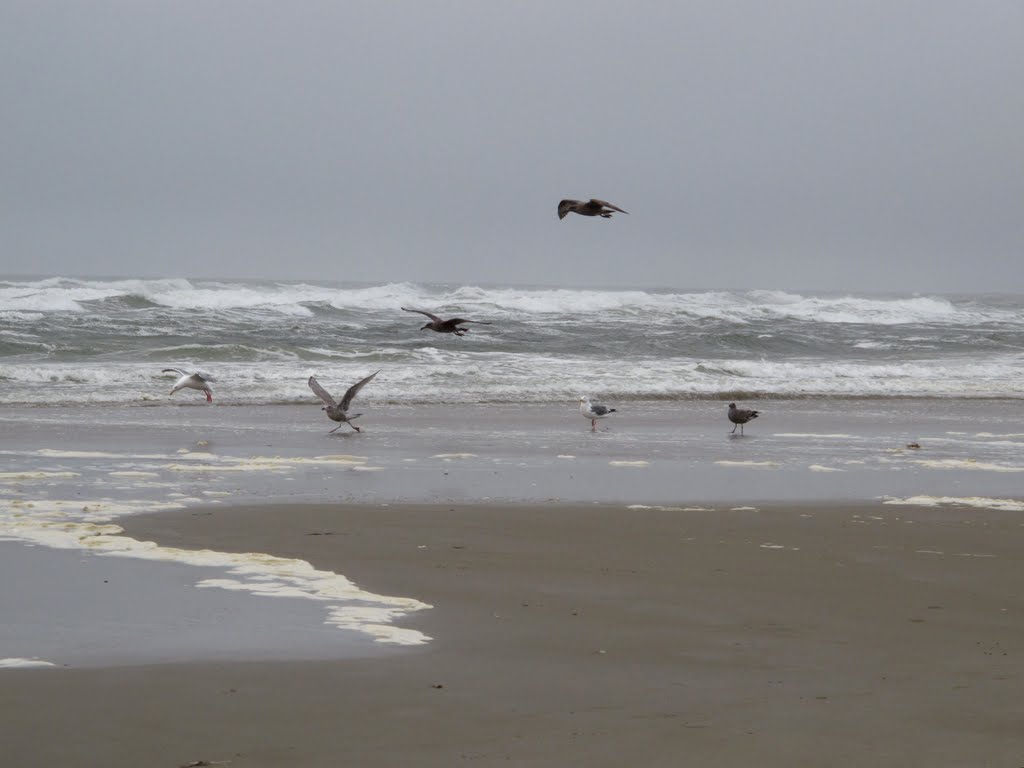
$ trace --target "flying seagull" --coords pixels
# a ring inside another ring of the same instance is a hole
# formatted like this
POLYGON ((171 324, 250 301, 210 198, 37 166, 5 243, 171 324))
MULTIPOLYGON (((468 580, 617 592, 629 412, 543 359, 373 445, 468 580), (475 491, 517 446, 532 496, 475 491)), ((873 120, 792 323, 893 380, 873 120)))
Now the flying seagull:
POLYGON ((339 422, 338 426, 330 430, 329 435, 341 427, 346 422, 357 432, 361 432, 360 428, 351 423, 363 414, 348 415, 347 411, 352 401, 361 389, 381 371, 377 371, 356 383, 348 389, 340 402, 336 403, 332 397, 317 381, 315 377, 311 376, 308 381, 309 388, 326 404, 322 409, 331 420, 339 422))
POLYGON ((616 408, 609 408, 603 405, 595 404, 591 403, 589 397, 583 396, 579 399, 580 405, 580 412, 583 417, 591 420, 592 426, 592 431, 596 431, 596 420, 605 418, 611 413, 615 412, 616 408))
POLYGON ((162 369, 163 373, 171 372, 179 374, 180 378, 176 382, 171 390, 170 395, 184 388, 189 388, 203 391, 206 395, 207 402, 212 402, 212 391, 209 386, 209 382, 214 381, 213 377, 206 374, 197 373, 190 373, 177 368, 162 369))
POLYGON ((743 425, 759 416, 759 411, 746 409, 738 409, 735 403, 730 403, 728 413, 728 418, 735 426, 730 434, 734 434, 736 426, 740 426, 742 436, 743 432, 743 425))
POLYGON ((418 313, 430 318, 431 322, 424 324, 419 330, 429 329, 441 333, 453 333, 457 336, 463 336, 469 329, 457 327, 461 324, 467 323, 486 324, 492 324, 491 322, 485 321, 478 321, 459 318, 452 318, 447 320, 443 320, 439 317, 429 312, 421 310, 401 307, 403 311, 418 313))
POLYGON ((562 199, 558 205, 558 219, 563 219, 568 213, 573 212, 585 216, 598 216, 611 219, 613 211, 629 214, 622 209, 605 201, 594 199, 583 201, 568 199, 562 199))

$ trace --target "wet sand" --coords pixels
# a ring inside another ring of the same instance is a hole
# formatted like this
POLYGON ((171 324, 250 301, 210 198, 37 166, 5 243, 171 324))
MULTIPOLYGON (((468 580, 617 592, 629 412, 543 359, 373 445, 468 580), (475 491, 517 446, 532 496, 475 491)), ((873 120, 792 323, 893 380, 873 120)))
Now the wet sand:
POLYGON ((405 620, 434 638, 430 644, 373 658, 307 662, 205 663, 90 669, 6 670, 0 680, 0 737, 11 765, 109 766, 178 766, 201 760, 240 766, 450 766, 454 765, 719 766, 1018 766, 1024 758, 1024 586, 1024 516, 1019 512, 975 509, 900 507, 868 502, 854 505, 789 504, 734 511, 722 503, 707 511, 628 509, 623 505, 368 505, 284 504, 208 508, 209 514, 162 513, 121 519, 128 535, 167 545, 292 556, 347 575, 368 590, 417 598, 434 606, 405 620))

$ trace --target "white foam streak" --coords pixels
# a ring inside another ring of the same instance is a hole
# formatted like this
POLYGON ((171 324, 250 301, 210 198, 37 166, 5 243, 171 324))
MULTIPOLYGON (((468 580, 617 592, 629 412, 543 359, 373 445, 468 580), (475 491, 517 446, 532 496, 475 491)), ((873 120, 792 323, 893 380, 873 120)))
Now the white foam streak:
POLYGON ((400 283, 365 286, 352 286, 303 283, 256 283, 159 279, 89 280, 65 278, 52 278, 36 281, 0 281, 0 311, 41 312, 83 311, 83 302, 136 297, 170 309, 224 310, 261 308, 299 317, 311 315, 310 305, 322 305, 344 310, 393 310, 401 305, 427 308, 487 311, 498 316, 591 313, 617 313, 642 316, 644 320, 657 322, 661 313, 744 323, 775 318, 831 323, 890 325, 913 323, 935 323, 1024 322, 1019 311, 967 303, 955 304, 946 298, 925 296, 884 298, 853 296, 819 296, 762 290, 743 292, 709 291, 695 292, 463 286, 453 287, 400 283))
MULTIPOLYGON (((712 362, 674 357, 655 358, 585 357, 472 351, 423 347, 392 360, 363 362, 357 357, 320 360, 316 366, 298 365, 292 360, 269 360, 258 364, 223 362, 204 367, 219 380, 215 386, 215 405, 245 403, 314 402, 305 381, 313 373, 322 381, 351 381, 366 375, 371 365, 382 370, 375 383, 360 394, 360 403, 485 402, 558 402, 577 399, 579 392, 608 393, 621 399, 705 396, 740 390, 776 395, 1024 397, 1024 382, 1017 357, 987 357, 984 361, 950 359, 931 361, 871 363, 829 360, 774 361, 770 360, 724 360, 712 362)), ((0 402, 34 404, 54 402, 103 404, 161 402, 177 405, 197 404, 180 393, 171 399, 166 376, 161 376, 158 366, 146 363, 0 363, 0 402)))
POLYGON ((0 668, 47 668, 57 666, 53 663, 45 660, 12 657, 10 658, 0 658, 0 668))
POLYGON ((957 497, 920 495, 906 498, 892 497, 883 497, 883 503, 892 505, 927 506, 957 506, 992 509, 1010 511, 1024 511, 1024 500, 987 498, 988 497, 957 497))
MULTIPOLYGON (((123 529, 112 521, 124 515, 182 508, 191 498, 175 502, 132 501, 114 502, 104 499, 85 502, 77 500, 41 500, 29 501, 0 499, 0 540, 17 541, 59 549, 79 549, 102 555, 223 569, 227 576, 200 581, 197 586, 242 591, 261 596, 303 598, 325 603, 328 613, 326 623, 365 633, 378 642, 401 644, 422 644, 430 638, 414 630, 389 626, 388 621, 431 607, 414 599, 379 595, 361 590, 343 575, 317 569, 306 561, 260 553, 234 553, 211 550, 185 550, 123 536, 123 529)), ((347 463, 351 457, 321 457, 308 463, 347 463)))

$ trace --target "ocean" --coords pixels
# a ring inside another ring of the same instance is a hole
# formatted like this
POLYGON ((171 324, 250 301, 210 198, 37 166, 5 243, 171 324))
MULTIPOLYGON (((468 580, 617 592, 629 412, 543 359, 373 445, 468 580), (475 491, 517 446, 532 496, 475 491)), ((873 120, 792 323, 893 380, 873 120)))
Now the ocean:
MULTIPOLYGON (((214 376, 217 404, 295 404, 312 400, 305 380, 314 374, 333 392, 379 368, 381 375, 359 396, 372 404, 570 402, 582 395, 615 400, 749 399, 835 396, 866 397, 1024 398, 1024 295, 854 295, 761 290, 739 291, 629 290, 411 284, 349 285, 339 283, 169 279, 88 279, 47 277, 0 279, 0 404, 149 404, 166 401, 173 376, 160 373, 165 366, 199 369, 214 376), (470 326, 462 338, 420 330, 424 317, 400 311, 403 306, 494 323, 470 326)), ((196 392, 176 394, 183 402, 196 392)))

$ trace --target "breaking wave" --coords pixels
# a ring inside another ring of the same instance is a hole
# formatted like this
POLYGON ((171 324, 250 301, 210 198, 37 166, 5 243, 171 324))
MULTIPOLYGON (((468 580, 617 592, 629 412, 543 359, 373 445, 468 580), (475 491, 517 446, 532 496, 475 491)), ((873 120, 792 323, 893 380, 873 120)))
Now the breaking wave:
POLYGON ((0 402, 146 402, 167 397, 162 366, 199 367, 218 376, 217 402, 301 402, 310 397, 305 381, 309 374, 342 383, 379 368, 383 371, 368 397, 398 402, 554 401, 578 397, 580 392, 623 398, 727 397, 738 392, 756 396, 955 397, 1024 397, 1024 299, 1004 296, 891 296, 817 295, 778 291, 670 291, 428 285, 405 283, 371 285, 170 279, 49 279, 0 281, 0 402), (400 311, 403 306, 493 322, 459 338, 419 330, 423 318, 400 311))

